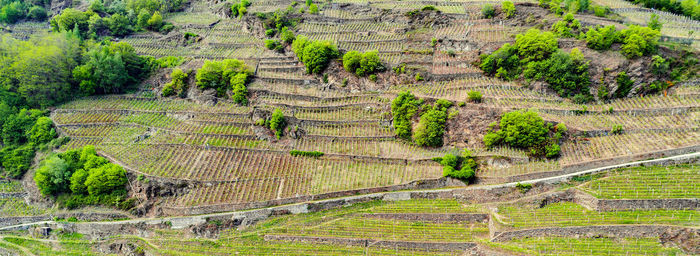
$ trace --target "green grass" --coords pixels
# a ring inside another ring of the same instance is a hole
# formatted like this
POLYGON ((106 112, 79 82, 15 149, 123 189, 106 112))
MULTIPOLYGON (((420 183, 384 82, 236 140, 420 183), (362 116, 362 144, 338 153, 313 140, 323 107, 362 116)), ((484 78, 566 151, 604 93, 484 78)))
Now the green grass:
POLYGON ((580 187, 586 191, 599 198, 614 199, 645 199, 668 198, 696 198, 700 197, 700 165, 681 165, 679 166, 664 166, 642 167, 629 168, 612 171, 604 178, 594 180, 580 187))
POLYGON ((601 238, 578 238, 539 237, 541 238, 527 238, 514 240, 500 244, 496 244, 496 246, 530 255, 682 255, 682 250, 675 248, 668 248, 661 245, 658 239, 644 238, 625 239, 601 238))
POLYGON ((512 205, 500 207, 499 212, 502 221, 506 224, 516 228, 522 228, 574 226, 617 224, 659 224, 686 225, 695 226, 700 224, 700 214, 695 210, 643 210, 608 212, 600 212, 588 210, 578 204, 569 202, 550 204, 542 208, 534 209, 522 206, 516 206, 512 205))

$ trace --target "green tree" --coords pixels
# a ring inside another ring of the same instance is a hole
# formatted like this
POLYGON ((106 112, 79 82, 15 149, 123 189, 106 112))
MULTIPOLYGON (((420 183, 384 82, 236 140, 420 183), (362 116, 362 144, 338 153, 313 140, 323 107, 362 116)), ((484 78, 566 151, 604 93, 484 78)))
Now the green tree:
POLYGON ((545 32, 535 29, 530 29, 524 34, 520 34, 516 36, 516 41, 514 45, 518 51, 518 55, 525 61, 534 61, 543 60, 547 58, 558 49, 558 42, 556 36, 550 32, 545 32))
POLYGON ((85 185, 85 181, 86 181, 89 174, 85 169, 79 169, 72 173, 72 174, 70 178, 70 190, 75 194, 85 195, 88 194, 87 186, 85 185))
POLYGON ((416 97, 409 92, 411 91, 406 91, 398 94, 398 95, 392 102, 391 109, 393 117, 393 126, 397 136, 400 138, 408 140, 411 139, 412 133, 412 126, 411 119, 415 116, 422 101, 415 98, 416 97))
POLYGON ((32 128, 27 131, 27 137, 29 142, 38 145, 42 144, 47 143, 57 137, 57 133, 53 127, 53 121, 48 117, 39 117, 35 123, 32 128))
POLYGON ((500 130, 495 132, 489 131, 485 137, 484 142, 487 147, 492 147, 502 143, 515 147, 522 148, 528 148, 542 144, 546 139, 548 131, 543 119, 536 113, 532 111, 514 111, 504 114, 502 117, 499 124, 500 130))
POLYGON ((510 18, 515 15, 515 12, 516 10, 514 5, 513 2, 509 1, 505 1, 503 2, 502 3, 502 9, 505 14, 506 14, 506 18, 510 18))
POLYGON ((143 29, 148 27, 148 23, 149 19, 153 16, 145 9, 142 9, 139 14, 138 14, 136 23, 138 27, 143 29))
POLYGON ((27 17, 28 17, 34 20, 43 21, 47 18, 47 13, 45 9, 45 8, 38 6, 33 6, 28 10, 27 17))
POLYGON ((79 32, 83 33, 88 30, 88 21, 89 17, 87 13, 72 8, 68 8, 63 10, 60 14, 54 17, 56 20, 59 30, 63 31, 67 31, 72 30, 77 27, 79 32))
POLYGON ((152 30, 157 31, 162 27, 163 23, 163 19, 161 14, 159 13, 161 12, 155 11, 152 16, 148 19, 147 23, 148 27, 152 30))
POLYGON ((283 113, 280 109, 275 109, 272 114, 270 120, 269 125, 270 123, 270 128, 275 134, 278 140, 279 139, 280 139, 283 134, 282 134, 286 124, 283 113))
POLYGON ((57 156, 52 156, 42 162, 41 165, 37 170, 34 179, 41 193, 46 196, 51 195, 56 195, 61 192, 68 191, 70 184, 70 179, 72 174, 70 171, 69 166, 64 160, 57 156))
POLYGON ((26 144, 21 146, 8 146, 4 147, 0 153, 3 168, 5 173, 14 178, 20 178, 30 167, 32 163, 35 153, 33 146, 29 144, 26 144))
POLYGON ((413 138, 416 144, 421 146, 438 147, 443 145, 443 137, 445 130, 445 125, 447 118, 447 110, 452 104, 451 102, 443 100, 438 100, 433 107, 422 115, 414 133, 413 138))
POLYGON ((338 57, 339 53, 335 45, 334 45, 329 41, 312 41, 303 47, 303 53, 301 59, 304 64, 306 68, 307 73, 312 74, 321 74, 325 69, 328 65, 331 60, 338 57))
POLYGON ((132 28, 130 20, 125 16, 117 13, 117 14, 112 15, 108 20, 109 28, 112 35, 117 36, 124 36, 129 34, 133 32, 133 28, 132 28))
POLYGON ((659 20, 659 16, 653 13, 652 13, 650 17, 650 19, 647 23, 647 27, 657 31, 660 31, 662 27, 662 23, 659 20))
POLYGON ((115 164, 109 163, 94 169, 89 170, 89 174, 85 181, 85 184, 90 195, 95 195, 110 194, 114 191, 121 191, 125 190, 125 184, 127 183, 126 172, 123 168, 115 164))

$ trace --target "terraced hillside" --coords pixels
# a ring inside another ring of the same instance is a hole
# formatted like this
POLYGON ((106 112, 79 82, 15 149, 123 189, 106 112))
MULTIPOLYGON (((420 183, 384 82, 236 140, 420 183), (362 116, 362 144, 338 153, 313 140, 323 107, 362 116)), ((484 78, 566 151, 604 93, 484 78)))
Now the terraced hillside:
MULTIPOLYGON (((685 15, 645 8, 626 0, 535 1, 311 0, 194 1, 56 1, 45 3, 48 21, 26 17, 0 27, 8 36, 0 37, 1 64, 0 113, 3 136, 0 153, 0 254, 22 255, 512 255, 700 255, 700 165, 700 61, 700 23, 685 15), (12 49, 13 44, 25 44, 64 52, 77 51, 69 62, 56 64, 56 79, 37 79, 43 71, 20 73, 23 66, 61 58, 12 49), (64 92, 50 86, 65 81, 70 96, 55 96, 64 92), (38 133, 43 116, 47 134, 38 133), (111 86, 111 79, 127 85, 111 86), (160 6, 152 11, 145 2, 160 6)), ((8 16, 0 4, 0 23, 8 16)))

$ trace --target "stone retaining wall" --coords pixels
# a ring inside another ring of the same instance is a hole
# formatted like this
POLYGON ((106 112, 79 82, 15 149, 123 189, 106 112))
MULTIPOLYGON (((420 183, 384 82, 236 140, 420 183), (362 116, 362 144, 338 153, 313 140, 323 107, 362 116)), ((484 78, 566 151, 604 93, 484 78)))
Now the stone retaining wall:
POLYGON ((445 222, 480 222, 485 223, 489 221, 489 214, 484 214, 476 213, 472 214, 458 213, 388 213, 367 213, 362 216, 368 218, 372 218, 396 220, 417 221, 421 221, 438 223, 445 222))
POLYGON ((396 241, 353 238, 325 237, 303 236, 273 235, 265 235, 264 239, 268 241, 272 240, 277 241, 285 241, 311 243, 336 244, 363 247, 374 247, 399 248, 423 250, 436 251, 464 251, 476 247, 478 243, 468 242, 430 242, 408 241, 396 241))
POLYGON ((566 227, 554 227, 530 229, 512 231, 496 232, 490 241, 495 242, 502 242, 514 239, 533 237, 580 237, 615 237, 619 238, 636 237, 659 237, 668 233, 674 233, 687 232, 698 233, 700 230, 696 228, 687 228, 675 226, 661 225, 604 225, 600 226, 588 226, 566 227))

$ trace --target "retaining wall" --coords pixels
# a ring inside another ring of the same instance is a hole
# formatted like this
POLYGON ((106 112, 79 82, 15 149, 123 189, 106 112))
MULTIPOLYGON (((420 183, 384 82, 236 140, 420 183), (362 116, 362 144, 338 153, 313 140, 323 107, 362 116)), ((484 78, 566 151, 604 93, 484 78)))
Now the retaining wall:
POLYGON ((325 237, 303 236, 271 235, 265 235, 264 239, 268 241, 272 240, 311 243, 336 244, 365 247, 379 247, 412 249, 436 251, 464 251, 476 247, 478 243, 468 242, 431 242, 409 241, 396 241, 353 238, 325 237))
POLYGON ((514 239, 533 237, 549 237, 553 236, 560 237, 616 237, 620 238, 635 237, 659 237, 668 233, 678 233, 685 232, 698 233, 700 230, 696 228, 687 228, 674 226, 660 225, 605 225, 601 226, 588 226, 566 227, 552 227, 500 232, 495 232, 491 242, 502 242, 514 239))
POLYGON ((396 220, 417 221, 421 221, 438 223, 445 222, 480 222, 485 223, 489 221, 489 214, 473 213, 475 214, 453 213, 385 213, 367 213, 362 216, 368 218, 372 218, 396 220))

